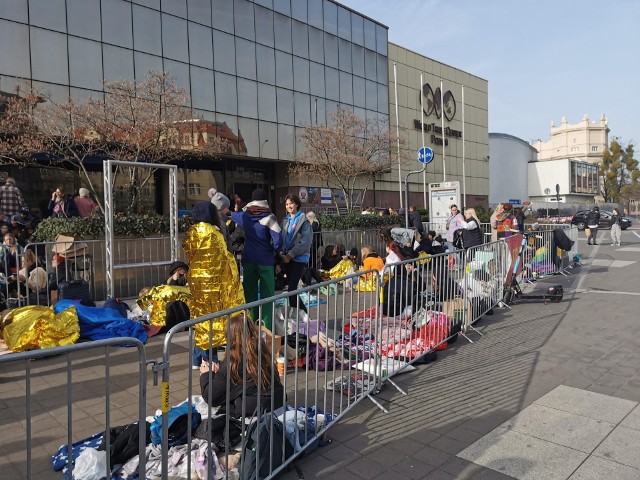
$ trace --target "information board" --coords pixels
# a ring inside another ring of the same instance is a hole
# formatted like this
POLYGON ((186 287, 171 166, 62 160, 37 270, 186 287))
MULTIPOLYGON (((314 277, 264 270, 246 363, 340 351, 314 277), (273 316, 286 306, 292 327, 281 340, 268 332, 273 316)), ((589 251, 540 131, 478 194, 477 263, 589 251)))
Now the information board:
POLYGON ((460 202, 460 185, 458 181, 450 181, 452 182, 429 183, 429 209, 430 229, 434 229, 437 233, 444 234, 446 231, 446 223, 447 219, 450 215, 450 205, 455 204, 461 207, 460 202))

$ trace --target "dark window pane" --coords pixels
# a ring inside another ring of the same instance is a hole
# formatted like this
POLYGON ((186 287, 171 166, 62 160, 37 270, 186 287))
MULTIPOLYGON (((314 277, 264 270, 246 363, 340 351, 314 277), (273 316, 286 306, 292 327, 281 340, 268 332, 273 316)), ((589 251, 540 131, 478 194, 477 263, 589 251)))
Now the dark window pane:
POLYGON ((103 85, 102 58, 101 45, 97 42, 82 39, 70 36, 68 39, 69 57, 70 81, 70 85, 89 89, 102 90, 103 85))
POLYGON ((308 126, 311 124, 310 103, 310 99, 309 95, 303 94, 299 92, 295 92, 294 95, 295 121, 295 126, 308 126))
POLYGON ((324 33, 320 30, 309 26, 309 59, 320 63, 324 63, 324 33))
POLYGON ((210 28, 193 23, 189 23, 189 53, 190 63, 212 69, 213 67, 213 57, 212 32, 210 28))
MULTIPOLYGON (((8 75, 27 78, 31 77, 30 73, 29 34, 29 26, 3 20, 0 20, 0 43, 1 47, 0 62, 0 72, 5 75, 8 75)), ((1 89, 7 91, 4 84, 1 89)))
POLYGON ((214 28, 231 33, 234 31, 234 19, 233 12, 234 4, 233 0, 213 0, 212 19, 212 23, 214 28))
POLYGON ((241 134, 247 152, 241 152, 246 154, 255 157, 259 156, 259 147, 260 149, 258 120, 239 117, 238 120, 238 125, 239 135, 241 134))
MULTIPOLYGON (((133 48, 133 37, 131 19, 131 4, 120 0, 102 0, 102 38, 104 42, 128 48, 133 48)), ((157 26, 159 29, 159 20, 157 26)))
POLYGON ((380 83, 388 83, 387 76, 388 78, 388 61, 387 57, 379 54, 377 56, 377 81, 380 83))
POLYGON ((31 25, 38 26, 62 32, 66 32, 66 21, 65 0, 29 0, 29 12, 31 25))
POLYGON ((217 72, 215 74, 215 89, 216 109, 218 112, 236 115, 237 113, 237 106, 236 101, 237 97, 236 82, 236 77, 217 72))
POLYGON ((137 50, 156 55, 162 55, 161 36, 161 17, 159 12, 146 8, 134 5, 133 8, 134 32, 134 42, 135 50, 137 50))
POLYGON ((278 123, 293 125, 294 121, 294 93, 290 90, 277 88, 277 119, 278 123))
POLYGON ((258 116, 260 120, 277 121, 276 106, 276 88, 273 86, 262 84, 258 84, 258 116))
POLYGON ((293 53, 304 58, 308 58, 309 54, 308 48, 309 46, 308 34, 307 29, 307 25, 297 21, 293 21, 292 28, 293 49, 293 53))
POLYGON ((329 0, 324 0, 324 29, 325 31, 334 35, 337 35, 338 26, 337 11, 337 5, 329 0))
POLYGON ((378 84, 378 108, 379 112, 387 114, 388 112, 389 101, 388 98, 388 85, 378 84))
POLYGON ((376 25, 371 21, 367 19, 364 19, 364 46, 367 48, 376 51, 376 25))
POLYGON ((278 124, 278 158, 282 160, 294 160, 294 127, 289 125, 284 125, 278 124))
POLYGON ((351 40, 351 12, 345 8, 341 7, 338 7, 338 35, 339 37, 347 40, 351 40))
POLYGON ((276 85, 282 87, 293 89, 292 56, 278 51, 277 50, 275 54, 276 62, 276 85))
MULTIPOLYGON (((291 4, 290 0, 274 0, 274 10, 277 12, 290 16, 291 14, 291 4)), ((293 1, 297 3, 297 0, 293 1)))
POLYGON ((255 10, 255 18, 256 42, 273 47, 274 45, 274 15, 272 11, 256 5, 255 10))
POLYGON ((26 23, 28 22, 28 4, 26 0, 0 0, 0 18, 8 19, 26 23))
POLYGON ((352 75, 344 72, 340 72, 340 103, 346 103, 352 105, 353 103, 353 92, 352 75))
POLYGON ((100 0, 67 0, 68 31, 70 34, 99 41, 101 40, 100 11, 100 0))
POLYGON ((291 19, 279 14, 274 14, 275 48, 291 54, 292 49, 291 40, 291 19))
POLYGON ((325 32, 324 36, 325 64, 335 68, 339 68, 338 49, 338 41, 337 37, 326 33, 325 32))
POLYGON ((377 89, 377 85, 375 82, 367 80, 366 83, 366 108, 369 110, 377 110, 378 93, 377 89))
POLYGON ((302 22, 307 22, 307 0, 295 0, 291 2, 291 17, 302 22))
POLYGON ((197 22, 209 26, 211 25, 211 0, 187 0, 188 13, 188 17, 190 21, 197 22))
POLYGON ((188 43, 187 21, 183 19, 174 17, 170 15, 162 14, 163 56, 177 60, 188 62, 188 54, 189 50, 188 43))
POLYGON ((325 81, 326 97, 332 100, 339 101, 339 71, 329 67, 325 67, 325 81))
POLYGON ((61 84, 68 84, 67 48, 66 35, 31 27, 31 51, 32 73, 33 79, 38 80, 46 80, 61 84))
POLYGON ((339 39, 338 45, 339 49, 339 69, 348 72, 352 72, 351 43, 343 39, 339 39))
POLYGON ((325 83, 324 66, 320 64, 314 62, 310 62, 310 93, 315 96, 324 97, 325 95, 325 83))
POLYGON ((377 68, 376 64, 377 62, 377 56, 374 51, 369 50, 365 50, 365 74, 366 78, 372 80, 376 80, 377 76, 376 72, 377 68))
POLYGON ((366 85, 364 79, 353 75, 353 102, 356 107, 366 108, 366 97, 365 93, 366 85))
POLYGON ((316 27, 320 29, 324 29, 323 12, 323 5, 321 1, 317 1, 311 0, 308 5, 308 24, 316 27))
POLYGON ((273 49, 266 46, 256 45, 257 81, 273 85, 275 84, 275 54, 273 49))
POLYGON ((293 60, 294 88, 295 90, 300 92, 309 93, 309 61, 305 59, 294 57, 293 60))
POLYGON ((277 124, 263 121, 259 121, 259 126, 260 152, 262 158, 277 158, 277 132, 277 124), (266 139, 269 141, 265 143, 266 139))
POLYGON ((234 17, 235 35, 251 40, 255 40, 254 11, 254 4, 246 0, 234 0, 234 17))
POLYGON ((161 2, 162 11, 183 18, 187 19, 187 9, 185 0, 172 0, 166 1, 161 2))
POLYGON ((103 45, 103 55, 104 77, 106 82, 125 81, 134 81, 134 74, 133 51, 131 50, 104 44, 103 45))
POLYGON ((365 77, 365 50, 364 48, 354 44, 352 47, 352 61, 353 73, 360 76, 365 77))
POLYGON ((214 30, 213 33, 214 59, 214 70, 232 74, 235 74, 235 62, 236 64, 234 37, 228 34, 214 30))
POLYGON ((364 21, 363 17, 354 12, 351 12, 351 28, 352 36, 351 38, 353 42, 361 46, 365 45, 364 44, 364 21))
POLYGON ((386 28, 380 25, 376 25, 376 51, 381 54, 386 56, 387 54, 388 32, 386 28))
POLYGON ((164 59, 164 68, 175 81, 175 85, 185 90, 186 94, 190 96, 190 85, 189 68, 188 64, 177 62, 172 60, 164 59))
POLYGON ((255 43, 240 38, 236 38, 236 71, 238 76, 247 78, 252 80, 256 80, 256 66, 255 47, 255 43))
POLYGON ((139 52, 134 52, 135 71, 136 81, 142 81, 145 77, 149 71, 156 72, 162 72, 163 70, 162 58, 157 56, 150 55, 139 52))
POLYGON ((257 85, 254 81, 238 78, 237 81, 238 107, 238 115, 241 116, 257 119, 258 115, 257 106, 258 102, 257 89, 257 85))
POLYGON ((191 98, 193 108, 209 110, 215 110, 215 100, 214 77, 213 71, 194 66, 190 66, 191 78, 191 98))

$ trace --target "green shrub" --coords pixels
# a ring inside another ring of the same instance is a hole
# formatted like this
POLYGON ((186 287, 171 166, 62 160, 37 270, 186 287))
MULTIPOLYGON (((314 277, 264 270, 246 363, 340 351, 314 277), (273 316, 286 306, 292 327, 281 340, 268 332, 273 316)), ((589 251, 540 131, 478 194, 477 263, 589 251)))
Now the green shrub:
POLYGON ((338 230, 363 229, 370 229, 379 228, 385 226, 396 226, 405 224, 405 216, 382 216, 369 214, 351 213, 351 214, 342 216, 333 214, 323 214, 318 216, 323 231, 338 230))

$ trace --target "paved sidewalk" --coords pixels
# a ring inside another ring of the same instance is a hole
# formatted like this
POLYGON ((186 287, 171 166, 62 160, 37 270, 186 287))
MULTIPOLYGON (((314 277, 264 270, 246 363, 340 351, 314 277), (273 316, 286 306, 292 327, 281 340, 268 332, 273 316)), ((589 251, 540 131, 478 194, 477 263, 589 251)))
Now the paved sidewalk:
MULTIPOLYGON (((562 303, 545 305, 539 301, 523 301, 509 310, 500 310, 478 323, 483 336, 473 336, 473 345, 461 338, 433 363, 393 379, 409 394, 404 396, 388 384, 377 397, 390 411, 386 415, 367 400, 357 406, 351 415, 329 430, 334 443, 296 462, 306 478, 367 479, 379 478, 454 479, 623 479, 640 478, 640 409, 636 406, 640 399, 640 332, 639 309, 640 239, 630 230, 622 235, 627 244, 620 248, 603 245, 588 247, 582 238, 579 246, 585 266, 575 268, 571 277, 553 277, 544 284, 563 283, 566 293, 562 303), (558 446, 566 450, 558 463, 550 463, 558 446), (615 404, 621 406, 617 416, 601 418, 603 410, 613 412, 615 404), (560 392, 562 405, 549 404, 560 392), (562 465, 550 474, 547 465, 562 465), (585 405, 584 411, 571 410, 577 405, 585 405), (594 402, 578 401, 586 396, 594 402)), ((293 470, 282 476, 287 479, 299 478, 293 470)))

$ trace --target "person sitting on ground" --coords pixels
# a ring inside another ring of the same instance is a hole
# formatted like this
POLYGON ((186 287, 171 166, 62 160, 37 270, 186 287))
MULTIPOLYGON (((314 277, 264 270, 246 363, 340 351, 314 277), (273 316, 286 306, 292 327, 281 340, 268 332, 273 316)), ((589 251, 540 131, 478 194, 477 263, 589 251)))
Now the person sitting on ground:
POLYGON ((3 237, 2 249, 0 255, 0 272, 7 276, 17 273, 19 262, 20 264, 19 258, 21 249, 14 235, 10 233, 6 233, 3 237))
POLYGON ((422 251, 429 255, 436 255, 444 252, 444 241, 441 236, 434 231, 429 231, 421 236, 420 245, 416 250, 418 252, 422 251))
POLYGON ((168 285, 183 286, 187 286, 187 273, 190 267, 185 263, 181 261, 174 261, 170 266, 169 273, 169 277, 166 283, 168 285))
POLYGON ((338 264, 341 259, 337 254, 336 246, 332 245, 327 245, 325 248, 324 254, 321 258, 320 262, 322 270, 326 271, 330 270, 338 264))
POLYGON ((28 300, 30 304, 43 303, 39 297, 43 296, 46 300, 46 288, 48 285, 48 276, 45 269, 38 265, 38 261, 34 251, 29 249, 24 252, 21 263, 22 268, 15 274, 10 276, 9 291, 20 296, 27 296, 37 298, 37 301, 28 300))
MULTIPOLYGON (((363 270, 375 269, 379 271, 383 270, 385 264, 384 261, 376 251, 370 246, 365 246, 361 248, 361 254, 363 261, 363 270)), ((367 274, 367 278, 369 278, 371 274, 367 274)))

